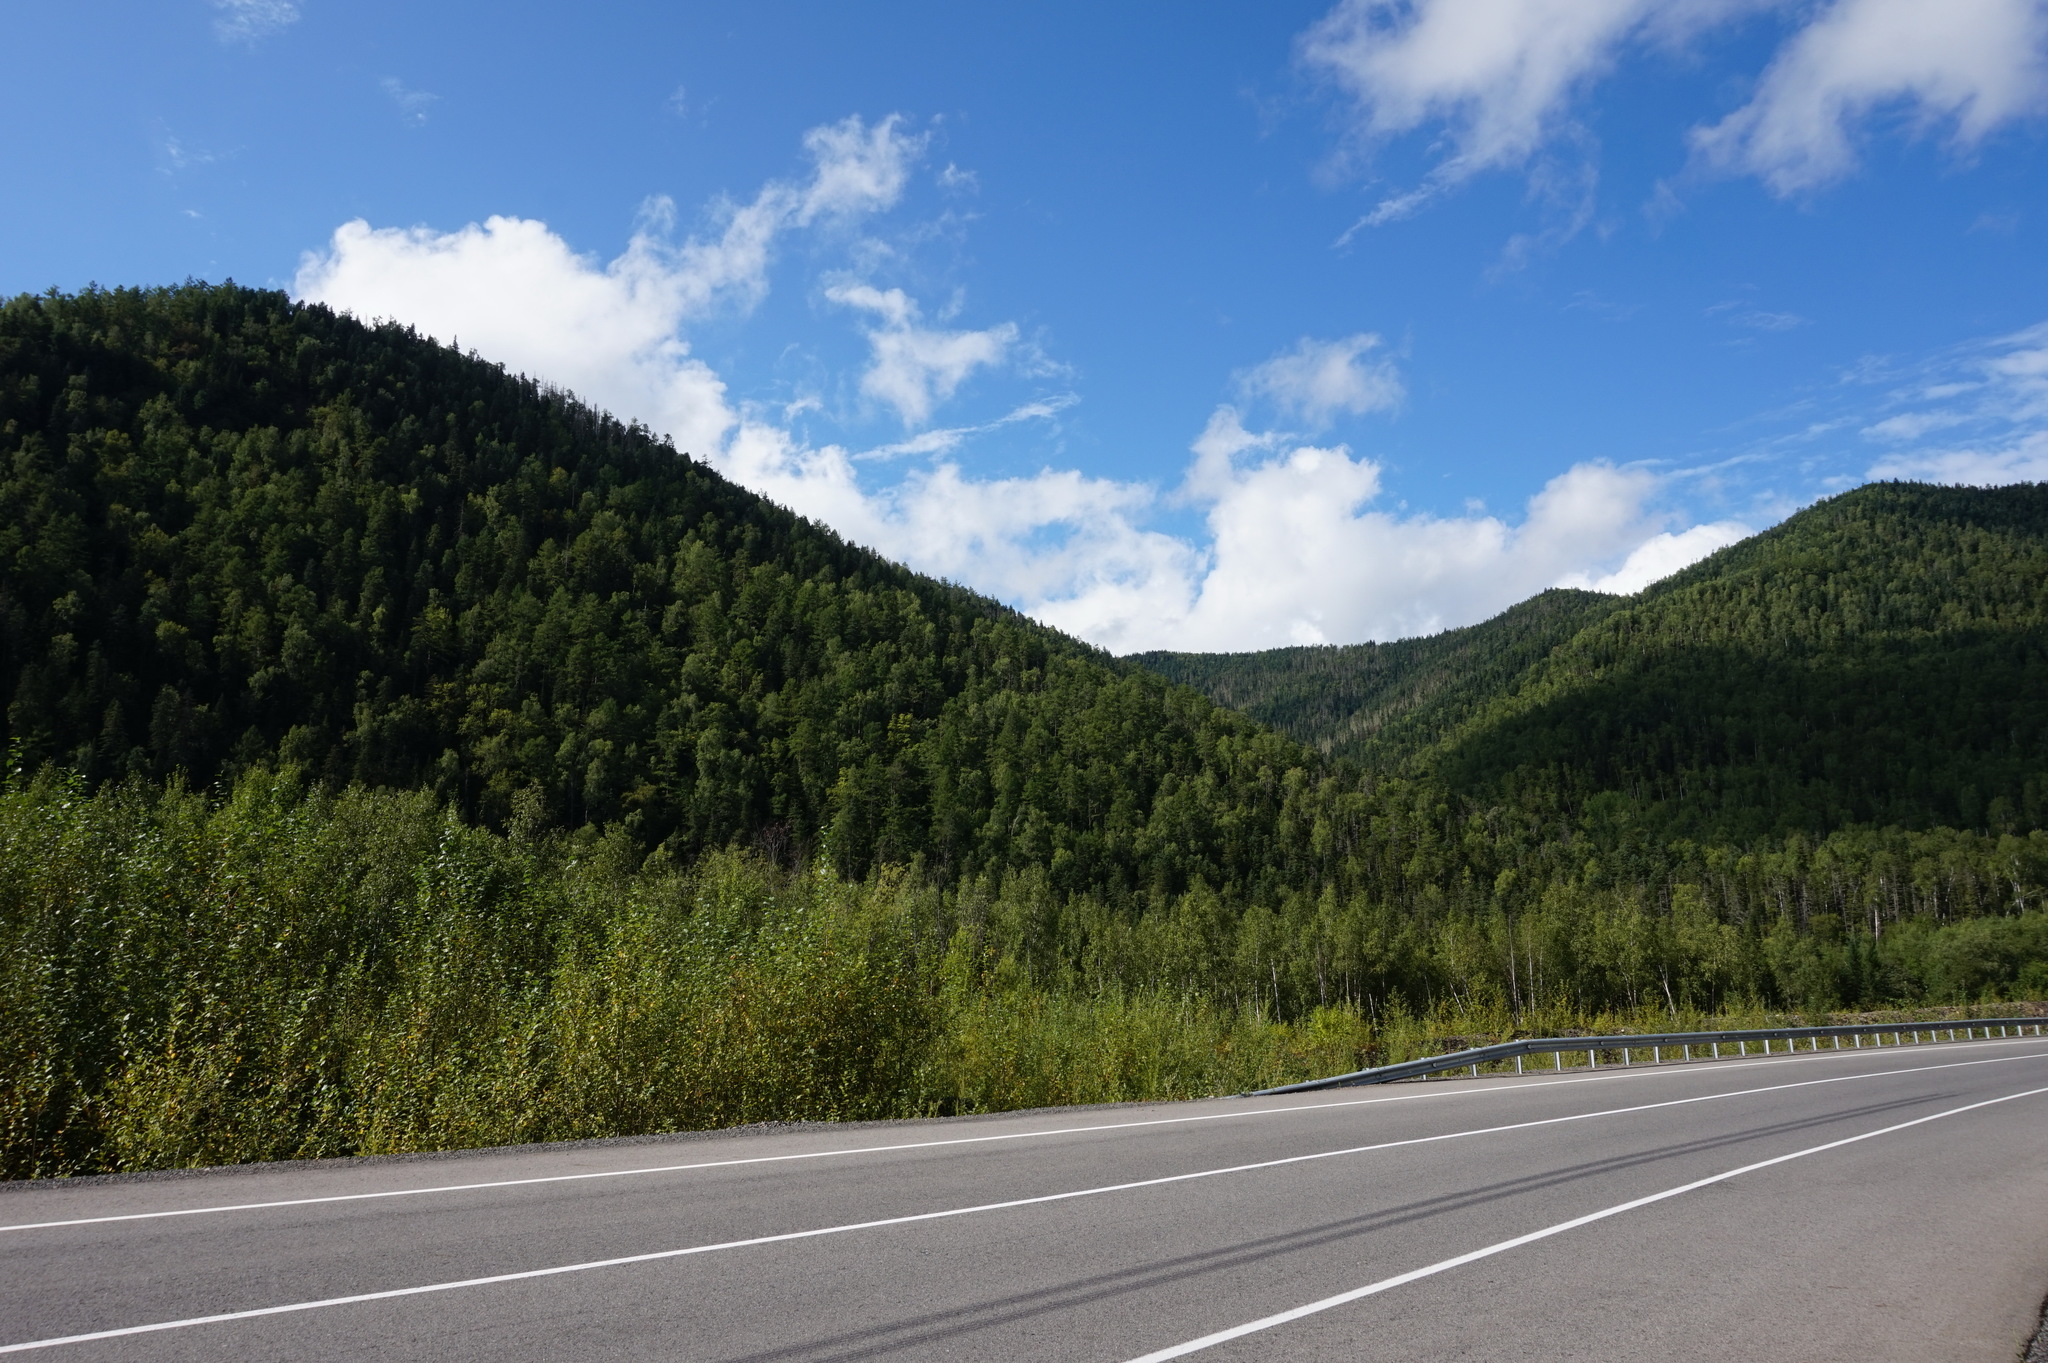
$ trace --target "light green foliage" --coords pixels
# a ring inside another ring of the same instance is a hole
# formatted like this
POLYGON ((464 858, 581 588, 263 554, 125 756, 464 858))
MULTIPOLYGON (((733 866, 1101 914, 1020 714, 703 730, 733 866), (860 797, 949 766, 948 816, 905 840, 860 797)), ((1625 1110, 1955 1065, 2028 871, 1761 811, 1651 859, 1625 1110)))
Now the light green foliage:
MULTIPOLYGON (((876 1118, 1235 1092, 1520 1034, 1683 1025, 1769 996, 1820 1009, 1846 998, 1987 999, 2021 986, 2048 956, 2048 913, 1902 919, 1873 946, 1854 930, 1776 918, 1741 929, 1713 914, 1701 887, 1681 884, 1667 912, 1629 891, 1556 883, 1518 913, 1439 902, 1429 920, 1331 890, 1237 913, 1200 887, 1138 914, 1051 890, 1040 871, 956 888, 894 868, 860 883, 724 852, 679 869, 618 833, 549 834, 523 816, 503 835, 465 823, 421 793, 302 790, 293 778, 250 772, 223 801, 136 783, 91 792, 52 769, 0 791, 0 1177, 490 1145, 800 1119, 876 1118)), ((1982 841, 1970 850, 2005 867, 2021 849, 1982 841)))
POLYGON ((285 780, 252 775, 217 809, 177 789, 154 796, 136 786, 86 797, 74 783, 50 775, 0 796, 0 1175, 13 1176, 466 1146, 785 1119, 885 1117, 917 1107, 913 1081, 935 1019, 931 996, 893 935, 858 912, 859 889, 721 854, 685 871, 645 868, 616 841, 503 838, 457 822, 422 795, 363 792, 302 797, 285 780))

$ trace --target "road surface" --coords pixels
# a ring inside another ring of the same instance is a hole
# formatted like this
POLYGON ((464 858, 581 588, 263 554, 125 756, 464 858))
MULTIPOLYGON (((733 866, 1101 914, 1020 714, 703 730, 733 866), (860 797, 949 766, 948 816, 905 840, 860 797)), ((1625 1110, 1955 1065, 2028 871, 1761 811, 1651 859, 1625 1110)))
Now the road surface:
POLYGON ((2013 1363, 2033 1332, 2048 1283, 2048 1037, 1387 1086, 1282 1097, 1064 1110, 942 1121, 803 1127, 465 1154, 0 1186, 0 1350, 55 1359, 703 1360, 798 1363, 830 1359, 1554 1360, 1731 1359, 2013 1363))

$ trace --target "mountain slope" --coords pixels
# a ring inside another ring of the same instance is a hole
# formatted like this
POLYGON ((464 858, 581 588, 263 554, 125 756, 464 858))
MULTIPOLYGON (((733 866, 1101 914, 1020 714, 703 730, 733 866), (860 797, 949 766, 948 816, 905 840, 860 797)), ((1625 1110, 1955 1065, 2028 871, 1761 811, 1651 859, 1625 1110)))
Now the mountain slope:
POLYGON ((370 327, 274 292, 194 285, 13 299, 0 309, 0 676, 7 741, 21 759, 58 761, 96 780, 181 773, 204 785, 260 763, 285 762, 326 783, 425 789, 495 822, 525 799, 570 825, 615 823, 682 860, 734 840, 825 852, 846 872, 919 859, 949 879, 1037 866, 1063 891, 1179 890, 1191 878, 1241 888, 1268 872, 1285 775, 1316 759, 1246 720, 962 589, 916 575, 744 491, 640 429, 394 326, 370 327))
POLYGON ((1677 836, 1732 842, 1860 824, 2009 830, 2048 827, 2048 485, 1969 489, 1879 483, 1829 499, 1626 600, 1549 592, 1485 624, 1428 639, 1359 648, 1210 656, 1151 655, 1141 661, 1277 724, 1305 743, 1385 770, 1423 773, 1465 804, 1630 828, 1654 841, 1677 836))
POLYGON ((1430 762, 1451 788, 1480 798, 1554 800, 1571 807, 1602 791, 1625 796, 1647 825, 1669 835, 1733 839, 1867 823, 1912 827, 2039 828, 2048 817, 2048 485, 1971 489, 1878 483, 1829 500, 1648 590, 1559 647, 1442 745, 1430 762))
POLYGON ((1328 755, 1376 769, 1398 769, 1409 755, 1427 748, 1498 695, 1551 650, 1620 604, 1620 598, 1592 592, 1553 588, 1482 624, 1390 643, 1286 648, 1242 654, 1145 653, 1127 660, 1195 689, 1328 755))

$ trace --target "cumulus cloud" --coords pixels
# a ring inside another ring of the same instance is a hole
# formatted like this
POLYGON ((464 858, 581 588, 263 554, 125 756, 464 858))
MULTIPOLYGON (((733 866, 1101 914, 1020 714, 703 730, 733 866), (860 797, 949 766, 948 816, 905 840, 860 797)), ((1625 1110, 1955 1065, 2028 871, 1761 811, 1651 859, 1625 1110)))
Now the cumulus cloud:
POLYGON ((665 199, 651 200, 625 252, 605 266, 576 253, 542 222, 499 216, 448 233, 426 228, 375 228, 360 219, 337 228, 325 251, 306 254, 294 279, 296 295, 368 318, 395 318, 443 341, 461 342, 512 368, 567 386, 601 407, 648 421, 688 450, 717 451, 740 418, 727 402, 725 383, 691 353, 680 329, 717 306, 752 307, 766 292, 775 240, 790 228, 887 209, 900 196, 923 140, 904 134, 894 116, 868 128, 858 117, 813 130, 803 140, 813 164, 808 180, 770 182, 748 203, 718 205, 716 234, 673 242, 674 207, 665 199))
MULTIPOLYGON (((1001 479, 973 476, 953 455, 969 437, 1004 425, 1056 422, 1073 396, 1039 397, 987 422, 920 431, 895 445, 862 451, 804 441, 787 424, 802 403, 768 412, 740 401, 688 345, 689 324, 714 308, 749 305, 766 289, 776 237, 807 222, 874 211, 895 201, 915 147, 889 130, 848 121, 807 142, 816 165, 808 181, 769 184, 751 202, 722 208, 715 233, 674 243, 671 206, 654 202, 623 253, 609 262, 579 254, 541 222, 499 216, 452 232, 346 224, 301 264, 297 294, 367 317, 392 317, 646 423, 737 481, 889 555, 1001 597, 1053 624, 1120 652, 1155 647, 1206 649, 1397 637, 1476 621, 1540 589, 1571 579, 1618 590, 1719 545, 1723 531, 1675 526, 1657 509, 1661 481, 1643 470, 1584 463, 1554 478, 1513 521, 1477 512, 1449 518, 1383 508, 1382 468, 1344 447, 1306 444, 1250 427, 1235 406, 1219 407, 1193 444, 1184 479, 1172 489, 1056 468, 1001 479), (1199 532, 1173 533, 1160 525, 1193 511, 1199 532)), ((872 320, 868 391, 915 426, 981 367, 1016 362, 1014 328, 954 331, 928 326, 907 293, 842 280, 827 295, 872 320)), ((1388 409, 1400 400, 1400 378, 1369 334, 1305 342, 1238 376, 1244 395, 1311 427, 1337 414, 1388 409)))
POLYGON ((1754 533, 1753 527, 1731 520, 1698 525, 1681 532, 1660 532, 1636 547, 1615 571, 1597 576, 1586 573, 1571 573, 1559 579, 1557 585, 1617 594, 1632 594, 1675 573, 1697 561, 1754 533))
POLYGON ((1269 398, 1283 414, 1323 430, 1337 414, 1357 415, 1397 407, 1405 394, 1399 373, 1390 359, 1374 354, 1383 347, 1379 336, 1364 333, 1326 342, 1303 337, 1294 348, 1238 375, 1238 389, 1244 396, 1269 398))
POLYGON ((223 42, 253 43, 288 28, 301 17, 298 5, 292 0, 212 0, 217 14, 214 24, 215 35, 223 42))
POLYGON ((1761 177, 1780 195, 1818 187, 1853 170, 1856 127, 1885 112, 1904 111, 1917 126, 1951 125, 1957 145, 1971 147, 1998 126, 2039 109, 2048 86, 2042 60, 2048 9, 2040 0, 1835 0, 1813 11, 1779 0, 1343 0, 1299 39, 1301 63, 1347 95, 1355 113, 1353 137, 1361 149, 1425 129, 1437 131, 1444 155, 1421 184, 1386 196, 1353 230, 1407 217, 1475 173, 1527 165, 1550 145, 1583 136, 1573 110, 1582 97, 1632 53, 1679 49, 1700 35, 1764 10, 1812 14, 1778 49, 1749 103, 1712 126, 1693 130, 1692 144, 1704 164, 1761 177))
POLYGON ((660 242, 637 234, 625 253, 605 267, 575 253, 541 222, 496 216, 454 232, 374 227, 359 219, 337 228, 324 254, 307 254, 295 279, 296 295, 368 318, 395 318, 445 342, 462 344, 514 369, 572 389, 596 405, 650 422, 688 449, 716 448, 737 418, 726 402, 724 385, 677 334, 682 317, 733 279, 679 267, 660 242))
POLYGON ((901 289, 880 290, 868 284, 839 284, 826 290, 832 301, 870 313, 880 320, 868 333, 873 359, 860 384, 863 392, 894 407, 906 427, 925 424, 936 405, 950 399, 974 370, 1001 364, 1018 340, 1017 326, 1007 322, 982 330, 946 330, 922 326, 919 306, 901 289))
POLYGON ((2048 7, 2036 0, 1838 0, 1784 45, 1764 74, 1753 99, 1723 120, 1694 134, 1694 145, 1711 164, 1758 175, 1780 196, 1810 190, 1846 176, 1856 165, 1854 125, 1880 110, 1897 109, 1922 130, 1946 123, 1959 147, 1973 146, 2002 124, 2041 109, 2048 87, 2043 47, 2048 45, 2048 7))
POLYGON ((1382 469, 1341 446, 1291 445, 1245 431, 1236 412, 1220 409, 1196 443, 1188 488, 1204 511, 1208 543, 1152 559, 1146 571, 1075 584, 1064 597, 1041 601, 1034 614, 1119 652, 1149 649, 1230 650, 1405 637, 1475 622, 1552 585, 1581 585, 1609 591, 1635 590, 1748 532, 1732 523, 1672 533, 1657 506, 1663 483, 1651 472, 1594 462, 1580 464, 1555 477, 1529 501, 1517 523, 1482 513, 1443 517, 1380 508, 1382 469))

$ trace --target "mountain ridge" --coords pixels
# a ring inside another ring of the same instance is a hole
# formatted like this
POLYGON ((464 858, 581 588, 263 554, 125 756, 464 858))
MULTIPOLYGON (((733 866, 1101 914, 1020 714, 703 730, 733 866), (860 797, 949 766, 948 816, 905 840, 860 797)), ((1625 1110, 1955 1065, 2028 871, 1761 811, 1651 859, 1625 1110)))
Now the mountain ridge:
POLYGON ((1823 501, 1628 598, 1561 598, 1548 631, 1529 628, 1530 606, 1558 596, 1548 592, 1485 623, 1422 640, 1321 651, 1281 650, 1245 655, 1148 655, 1137 660, 1222 700, 1254 693, 1253 715, 1279 718, 1297 741, 1386 773, 1428 774, 1465 799, 1576 808, 1604 794, 1638 805, 1658 835, 1742 839, 1863 824, 2037 829, 2048 813, 2048 708, 2037 699, 2048 679, 2048 484, 1979 489, 1877 482, 1823 501), (1355 737, 1375 703, 1396 703, 1419 695, 1375 743, 1355 737), (1406 695, 1352 679, 1393 655, 1406 695))
POLYGON ((1050 865, 1066 890, 1247 883, 1269 860, 1238 832, 1164 837, 1151 825, 1161 813, 1214 830, 1272 830, 1282 773, 1319 762, 1271 732, 972 592, 912 572, 744 491, 646 432, 395 326, 371 327, 263 290, 195 285, 12 299, 0 315, 0 693, 8 697, 6 738, 23 762, 56 761, 96 781, 181 774, 202 785, 279 762, 329 785, 414 786, 496 824, 526 797, 569 826, 614 824, 684 860, 739 839, 814 851, 857 877, 877 862, 926 862, 950 877, 1050 865))

